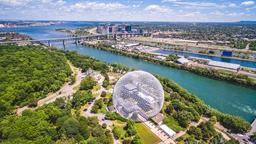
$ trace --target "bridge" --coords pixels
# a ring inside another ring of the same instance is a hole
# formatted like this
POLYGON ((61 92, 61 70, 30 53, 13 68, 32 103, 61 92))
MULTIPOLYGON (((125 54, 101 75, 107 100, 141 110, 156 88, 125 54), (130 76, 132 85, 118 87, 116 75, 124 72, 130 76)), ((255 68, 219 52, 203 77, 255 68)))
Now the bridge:
POLYGON ((27 43, 33 43, 48 44, 46 45, 51 46, 52 43, 57 42, 62 42, 64 48, 65 50, 65 43, 68 42, 72 41, 76 43, 74 44, 78 44, 80 42, 78 41, 87 40, 91 40, 95 39, 99 40, 106 39, 110 39, 123 38, 127 37, 144 36, 150 36, 150 33, 121 33, 117 34, 104 34, 94 35, 78 36, 74 36, 62 38, 43 39, 35 40, 28 40, 14 41, 0 42, 0 45, 12 44, 27 43))

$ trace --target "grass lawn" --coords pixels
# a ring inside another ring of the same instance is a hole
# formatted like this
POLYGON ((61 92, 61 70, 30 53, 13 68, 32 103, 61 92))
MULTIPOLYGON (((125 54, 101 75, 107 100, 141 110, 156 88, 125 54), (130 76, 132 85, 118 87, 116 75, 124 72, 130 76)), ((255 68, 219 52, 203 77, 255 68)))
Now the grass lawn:
POLYGON ((106 93, 106 97, 109 98, 113 97, 112 96, 112 93, 106 93))
POLYGON ((170 128, 176 132, 178 132, 186 129, 182 127, 181 127, 175 119, 171 116, 170 116, 168 117, 164 120, 164 123, 170 128))
POLYGON ((127 122, 123 122, 119 120, 114 120, 113 123, 115 126, 124 127, 125 127, 126 123, 127 122))
POLYGON ((152 133, 150 129, 143 124, 141 123, 136 123, 135 126, 139 136, 141 139, 143 143, 144 144, 157 144, 162 141, 153 133, 152 133))
POLYGON ((98 84, 94 86, 92 90, 93 91, 95 92, 96 91, 100 90, 100 85, 98 84))

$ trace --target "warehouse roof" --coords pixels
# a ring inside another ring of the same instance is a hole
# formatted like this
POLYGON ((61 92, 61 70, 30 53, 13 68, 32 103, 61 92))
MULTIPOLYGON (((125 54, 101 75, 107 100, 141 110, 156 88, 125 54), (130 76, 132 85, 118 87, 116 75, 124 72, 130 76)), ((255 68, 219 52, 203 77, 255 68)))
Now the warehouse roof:
POLYGON ((208 65, 213 66, 225 68, 237 70, 240 66, 239 64, 235 64, 222 62, 214 61, 209 61, 208 65))
POLYGON ((159 127, 167 134, 171 137, 175 135, 176 133, 176 132, 169 128, 167 125, 164 124, 159 127))
POLYGON ((180 58, 176 61, 181 64, 184 64, 189 62, 189 60, 183 57, 180 58))

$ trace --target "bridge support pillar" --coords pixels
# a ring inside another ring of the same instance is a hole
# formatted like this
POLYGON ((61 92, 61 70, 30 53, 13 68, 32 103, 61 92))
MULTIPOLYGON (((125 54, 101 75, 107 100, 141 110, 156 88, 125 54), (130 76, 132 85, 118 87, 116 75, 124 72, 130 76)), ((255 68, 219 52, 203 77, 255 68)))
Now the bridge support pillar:
POLYGON ((65 40, 63 40, 62 42, 63 46, 64 51, 65 49, 65 40))
POLYGON ((48 46, 51 47, 51 43, 52 42, 48 41, 48 46))

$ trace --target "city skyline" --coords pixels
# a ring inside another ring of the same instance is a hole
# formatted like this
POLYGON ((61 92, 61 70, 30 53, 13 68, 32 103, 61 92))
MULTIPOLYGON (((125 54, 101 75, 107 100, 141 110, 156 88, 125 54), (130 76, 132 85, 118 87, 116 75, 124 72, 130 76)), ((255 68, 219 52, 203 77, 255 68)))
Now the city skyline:
POLYGON ((60 0, 56 1, 52 0, 38 0, 34 1, 30 0, 0 0, 0 8, 4 10, 0 14, 0 19, 38 20, 70 20, 77 21, 75 20, 84 21, 158 21, 175 22, 179 21, 188 22, 226 22, 256 20, 256 15, 254 11, 256 10, 256 2, 253 0, 245 0, 227 1, 219 0, 215 1, 211 0, 207 1, 172 0, 163 0, 159 1, 153 0, 127 0, 129 1, 121 0, 92 0, 88 1, 74 0, 60 0))

